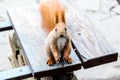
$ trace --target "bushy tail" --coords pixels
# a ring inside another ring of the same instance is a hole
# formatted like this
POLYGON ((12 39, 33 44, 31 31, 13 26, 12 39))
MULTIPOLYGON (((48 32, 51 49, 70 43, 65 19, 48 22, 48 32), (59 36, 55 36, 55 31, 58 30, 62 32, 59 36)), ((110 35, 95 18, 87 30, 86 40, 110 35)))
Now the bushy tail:
POLYGON ((53 29, 57 23, 62 22, 66 23, 65 22, 65 19, 64 14, 65 16, 64 12, 65 14, 64 9, 60 3, 60 2, 57 1, 59 0, 47 0, 45 1, 40 4, 40 8, 38 9, 40 9, 40 13, 42 18, 42 27, 47 34, 49 34, 50 31, 53 30, 53 29))

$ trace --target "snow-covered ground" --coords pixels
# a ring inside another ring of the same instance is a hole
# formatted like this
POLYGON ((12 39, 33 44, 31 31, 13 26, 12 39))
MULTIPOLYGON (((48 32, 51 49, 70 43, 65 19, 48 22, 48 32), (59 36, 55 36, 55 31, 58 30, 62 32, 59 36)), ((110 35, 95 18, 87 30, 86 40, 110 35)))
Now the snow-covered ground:
MULTIPOLYGON (((99 29, 115 49, 120 53, 120 30, 120 7, 116 0, 80 0, 81 3, 86 12, 86 13, 95 26, 99 29)), ((118 62, 114 62, 99 66, 88 69, 82 69, 78 71, 75 72, 79 80, 111 80, 120 80, 120 60, 116 61, 118 62)), ((11 54, 11 50, 9 46, 8 35, 10 32, 8 31, 6 32, 0 32, 0 70, 4 70, 9 68, 8 64, 9 65, 10 65, 7 57, 11 54)), ((0 0, 0 3, 6 1, 8 3, 12 3, 12 1, 20 1, 18 0, 0 0)), ((31 2, 30 0, 20 0, 23 1, 28 4, 29 2, 30 1, 30 5, 31 4, 35 2, 31 2)), ((21 2, 20 4, 24 5, 24 2, 23 3, 21 2)), ((36 0, 38 1, 40 0, 36 0)))

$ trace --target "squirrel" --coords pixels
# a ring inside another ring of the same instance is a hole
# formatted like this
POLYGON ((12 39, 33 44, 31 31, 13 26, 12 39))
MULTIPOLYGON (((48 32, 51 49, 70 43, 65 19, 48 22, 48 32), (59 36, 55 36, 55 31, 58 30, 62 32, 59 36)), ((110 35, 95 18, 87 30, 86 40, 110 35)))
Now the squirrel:
POLYGON ((41 3, 39 8, 41 16, 42 22, 42 29, 46 32, 47 36, 46 40, 45 41, 45 52, 47 53, 48 59, 47 64, 50 66, 54 64, 55 62, 58 63, 61 61, 61 57, 63 56, 63 60, 67 62, 69 64, 73 63, 72 62, 72 58, 68 55, 70 55, 72 46, 71 45, 71 40, 66 27, 65 19, 64 15, 65 17, 65 11, 61 4, 57 1, 59 0, 48 0, 46 1, 42 3, 41 3))

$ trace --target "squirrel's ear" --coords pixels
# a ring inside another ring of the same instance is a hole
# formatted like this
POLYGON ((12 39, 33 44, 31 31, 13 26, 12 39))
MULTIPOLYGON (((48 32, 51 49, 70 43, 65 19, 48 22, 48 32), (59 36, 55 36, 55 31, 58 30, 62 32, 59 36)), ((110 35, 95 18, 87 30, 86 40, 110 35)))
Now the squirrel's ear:
POLYGON ((55 16, 55 24, 59 23, 58 22, 58 13, 56 11, 55 16))
POLYGON ((65 11, 63 9, 62 16, 62 20, 65 24, 65 11))
POLYGON ((55 24, 57 24, 59 22, 64 22, 65 24, 65 15, 64 10, 60 12, 55 12, 55 24))

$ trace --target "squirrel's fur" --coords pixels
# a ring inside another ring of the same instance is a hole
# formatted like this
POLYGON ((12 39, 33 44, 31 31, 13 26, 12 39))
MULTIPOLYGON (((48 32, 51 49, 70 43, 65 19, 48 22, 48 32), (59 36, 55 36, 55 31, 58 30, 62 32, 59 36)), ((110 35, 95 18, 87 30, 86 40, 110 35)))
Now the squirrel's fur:
POLYGON ((64 18, 65 13, 64 9, 60 3, 56 0, 46 0, 46 1, 40 4, 40 12, 42 19, 42 27, 47 34, 47 37, 45 43, 45 50, 47 54, 48 58, 47 64, 49 65, 53 65, 55 61, 57 63, 61 62, 60 61, 60 58, 63 53, 63 58, 66 62, 71 63, 72 63, 72 60, 69 55, 70 55, 71 51, 71 41, 69 35, 67 31, 65 20, 65 16, 64 18))

